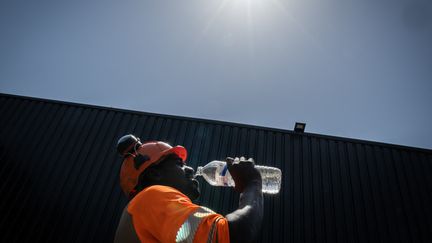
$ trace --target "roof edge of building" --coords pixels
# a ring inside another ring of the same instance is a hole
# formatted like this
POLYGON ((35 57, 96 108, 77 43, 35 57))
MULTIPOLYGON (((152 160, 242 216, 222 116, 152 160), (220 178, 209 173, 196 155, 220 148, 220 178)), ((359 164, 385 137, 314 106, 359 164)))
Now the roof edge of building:
POLYGON ((110 107, 66 101, 20 95, 10 94, 0 92, 0 97, 14 98, 18 99, 51 103, 86 108, 108 110, 118 112, 140 115, 156 116, 157 117, 185 120, 213 124, 226 125, 253 129, 264 130, 272 132, 276 132, 285 133, 296 136, 303 136, 320 138, 350 142, 361 144, 378 145, 376 146, 390 147, 402 149, 420 151, 432 154, 432 149, 422 148, 410 146, 387 143, 353 138, 311 133, 306 132, 302 133, 295 132, 291 130, 254 125, 209 119, 201 118, 197 118, 175 115, 164 114, 140 111, 132 110, 121 108, 110 107))

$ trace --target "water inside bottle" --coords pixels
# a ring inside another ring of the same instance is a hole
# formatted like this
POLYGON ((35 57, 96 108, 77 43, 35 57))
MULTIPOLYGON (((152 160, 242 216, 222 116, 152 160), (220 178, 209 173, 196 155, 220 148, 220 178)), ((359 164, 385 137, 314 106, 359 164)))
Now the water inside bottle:
MULTIPOLYGON (((217 165, 202 167, 198 167, 195 176, 203 176, 208 183, 213 186, 234 186, 234 182, 228 172, 227 172, 226 176, 222 176, 221 172, 225 169, 223 164, 215 164, 217 165)), ((265 166, 261 166, 257 165, 256 167, 260 173, 262 178, 262 192, 266 194, 276 194, 280 191, 282 177, 281 170, 277 168, 265 166)))
POLYGON ((260 171, 262 179, 263 184, 262 185, 262 192, 268 194, 276 194, 279 192, 281 184, 281 172, 280 170, 276 168, 272 168, 265 166, 256 166, 259 171, 260 171))
POLYGON ((195 173, 194 177, 200 176, 203 176, 210 185, 214 186, 218 186, 216 177, 216 173, 218 168, 215 167, 205 168, 205 173, 204 170, 203 172, 204 168, 200 166, 197 168, 196 175, 195 173))

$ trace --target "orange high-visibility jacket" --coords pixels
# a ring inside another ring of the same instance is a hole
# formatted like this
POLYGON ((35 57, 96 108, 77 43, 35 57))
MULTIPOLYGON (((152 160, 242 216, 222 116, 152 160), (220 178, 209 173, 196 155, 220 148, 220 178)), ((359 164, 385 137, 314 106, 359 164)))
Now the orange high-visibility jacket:
POLYGON ((122 214, 116 234, 115 242, 144 242, 148 243, 159 242, 212 242, 225 243, 229 242, 229 232, 227 220, 222 216, 214 212, 209 209, 192 203, 190 199, 179 191, 171 187, 155 185, 147 188, 137 194, 129 203, 122 214))

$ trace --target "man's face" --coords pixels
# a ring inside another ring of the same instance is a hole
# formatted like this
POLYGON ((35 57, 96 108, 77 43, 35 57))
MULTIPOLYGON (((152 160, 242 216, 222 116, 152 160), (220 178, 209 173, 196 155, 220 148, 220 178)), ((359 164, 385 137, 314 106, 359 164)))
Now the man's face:
POLYGON ((161 184, 167 185, 172 187, 178 190, 187 196, 192 200, 198 198, 200 194, 199 183, 197 180, 193 179, 194 173, 193 168, 187 166, 182 162, 180 158, 173 157, 169 157, 163 161, 159 164, 158 169, 161 174, 161 184))

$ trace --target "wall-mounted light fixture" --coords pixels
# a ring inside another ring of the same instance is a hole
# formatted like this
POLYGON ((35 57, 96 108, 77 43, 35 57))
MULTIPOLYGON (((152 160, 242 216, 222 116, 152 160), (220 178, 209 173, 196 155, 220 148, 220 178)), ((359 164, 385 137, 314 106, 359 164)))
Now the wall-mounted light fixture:
POLYGON ((295 125, 294 130, 295 132, 304 133, 305 129, 306 123, 304 123, 296 122, 295 125))

